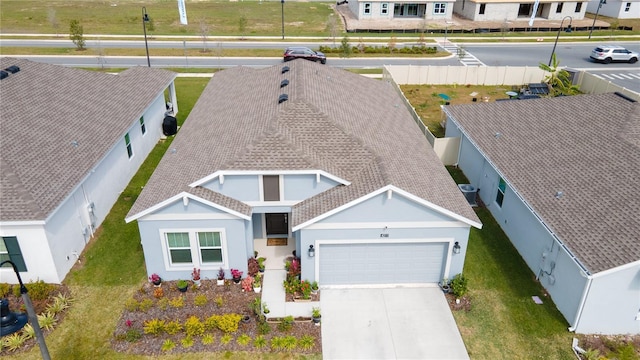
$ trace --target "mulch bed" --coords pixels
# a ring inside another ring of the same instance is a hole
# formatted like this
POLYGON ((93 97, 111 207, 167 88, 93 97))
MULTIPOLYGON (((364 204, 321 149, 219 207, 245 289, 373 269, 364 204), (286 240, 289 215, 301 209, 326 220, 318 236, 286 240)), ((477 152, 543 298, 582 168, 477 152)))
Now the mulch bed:
MULTIPOLYGON (((162 282, 164 297, 170 300, 180 296, 184 296, 184 307, 180 308, 169 307, 164 310, 157 306, 158 299, 154 298, 154 287, 150 284, 144 284, 134 296, 138 302, 148 298, 154 302, 154 306, 145 312, 124 310, 117 324, 112 342, 113 348, 119 352, 152 356, 164 353, 161 348, 166 339, 170 339, 177 345, 167 353, 175 354, 199 352, 253 351, 258 352, 272 352, 271 348, 267 346, 259 350, 253 346, 253 339, 259 335, 257 318, 249 307, 250 303, 261 294, 253 292, 243 292, 240 284, 233 284, 230 280, 223 286, 217 286, 215 280, 203 280, 200 288, 191 286, 186 293, 180 293, 175 286, 175 282, 162 282), (174 335, 163 334, 156 336, 144 334, 143 329, 145 320, 160 319, 166 322, 177 320, 184 324, 185 320, 194 314, 202 321, 214 314, 221 315, 231 313, 250 316, 250 321, 245 324, 241 322, 237 332, 230 334, 233 339, 225 345, 220 341, 224 333, 217 329, 211 332, 214 337, 214 343, 203 345, 200 337, 195 337, 193 346, 184 349, 180 341, 186 337, 184 331, 174 335), (131 327, 139 330, 143 333, 142 338, 134 342, 129 342, 121 339, 131 327), (194 298, 200 294, 206 295, 208 301, 205 305, 199 306, 194 305, 194 298), (244 334, 250 336, 252 340, 248 345, 241 345, 235 340, 244 334), (222 299, 222 307, 216 304, 216 298, 222 299)), ((269 333, 264 335, 268 345, 270 340, 274 337, 294 336, 299 340, 302 336, 307 335, 314 336, 315 344, 313 348, 307 351, 297 348, 291 352, 299 353, 320 354, 322 349, 321 342, 321 328, 313 324, 310 319, 296 319, 291 330, 286 332, 278 331, 278 323, 268 322, 270 329, 269 333)))
POLYGON ((469 296, 464 296, 460 298, 456 298, 453 294, 449 293, 445 294, 446 299, 449 306, 452 311, 460 311, 458 310, 470 311, 471 309, 471 300, 469 296), (459 299, 459 301, 455 300, 459 299))

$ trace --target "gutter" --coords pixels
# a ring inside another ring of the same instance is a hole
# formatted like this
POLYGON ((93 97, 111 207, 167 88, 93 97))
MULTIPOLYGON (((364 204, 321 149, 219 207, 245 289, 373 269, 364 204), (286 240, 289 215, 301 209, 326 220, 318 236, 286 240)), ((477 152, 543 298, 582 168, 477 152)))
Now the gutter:
POLYGON ((577 329, 586 301, 586 299, 590 291, 591 286, 592 284, 593 278, 591 275, 587 275, 587 283, 582 296, 574 322, 574 324, 568 328, 568 331, 573 332, 577 329))

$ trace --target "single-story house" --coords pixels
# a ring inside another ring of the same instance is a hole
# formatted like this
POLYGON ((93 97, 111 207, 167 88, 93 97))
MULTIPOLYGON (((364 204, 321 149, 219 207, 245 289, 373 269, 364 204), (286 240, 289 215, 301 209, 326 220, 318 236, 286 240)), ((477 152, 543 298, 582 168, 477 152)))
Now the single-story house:
POLYGON ((218 72, 207 86, 175 139, 126 217, 127 222, 137 220, 148 274, 156 273, 167 280, 188 279, 193 268, 201 268, 203 278, 214 278, 218 269, 247 271, 247 260, 270 240, 279 238, 294 244, 301 261, 302 279, 317 281, 323 286, 419 283, 433 284, 462 272, 471 227, 482 227, 476 215, 421 133, 393 84, 303 60, 294 61, 262 69, 238 67, 218 72))
POLYGON ((575 1, 539 0, 537 8, 535 5, 536 1, 532 0, 521 1, 487 0, 456 0, 453 10, 456 14, 465 18, 475 21, 501 21, 499 22, 522 20, 529 20, 535 12, 535 19, 556 20, 560 21, 567 16, 571 16, 573 20, 583 20, 589 3, 589 1, 575 1))
POLYGON ((570 330, 579 333, 640 334, 640 192, 636 190, 640 177, 640 104, 613 93, 524 100, 514 100, 491 103, 445 106, 447 137, 461 138, 458 164, 495 218, 570 325, 570 330))
POLYGON ((449 20, 452 18, 454 4, 455 0, 439 0, 401 1, 391 2, 385 1, 353 0, 348 2, 349 9, 358 20, 392 20, 401 21, 404 19, 449 20))
POLYGON ((588 2, 587 7, 588 12, 618 19, 636 19, 640 18, 640 0, 593 0, 588 2))
MULTIPOLYGON (((166 110, 166 102, 170 100, 178 111, 174 83, 175 74, 168 71, 143 67, 132 68, 116 75, 70 68, 3 56, 0 60, 0 115, 0 261, 11 260, 16 264, 23 281, 42 280, 49 283, 60 283, 77 260, 86 245, 134 174, 162 135, 162 124, 166 110)), ((10 267, 3 267, 0 271, 0 282, 17 283, 17 278, 10 267)))

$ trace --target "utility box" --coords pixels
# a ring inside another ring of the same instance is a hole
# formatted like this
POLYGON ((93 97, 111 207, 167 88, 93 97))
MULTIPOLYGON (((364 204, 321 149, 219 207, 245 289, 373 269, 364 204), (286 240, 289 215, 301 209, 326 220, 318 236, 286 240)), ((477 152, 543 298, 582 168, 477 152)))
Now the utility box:
POLYGON ((474 186, 470 184, 459 184, 458 186, 461 191, 464 195, 468 202, 471 206, 477 206, 476 195, 477 197, 477 188, 474 186))

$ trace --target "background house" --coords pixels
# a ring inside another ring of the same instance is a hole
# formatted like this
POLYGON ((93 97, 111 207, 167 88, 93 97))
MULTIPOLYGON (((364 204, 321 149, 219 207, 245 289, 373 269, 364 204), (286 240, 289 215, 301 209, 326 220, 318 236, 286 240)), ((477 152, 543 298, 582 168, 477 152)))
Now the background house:
POLYGON ((570 2, 550 0, 540 0, 537 9, 534 5, 536 1, 522 1, 482 0, 457 0, 454 5, 453 11, 462 17, 476 21, 506 21, 529 20, 535 11, 535 19, 554 20, 561 20, 567 16, 571 16, 573 20, 583 20, 587 9, 588 1, 574 1, 570 2))
POLYGON ((453 8, 454 0, 448 0, 434 1, 432 0, 391 2, 385 1, 365 1, 357 0, 348 2, 348 7, 357 20, 390 20, 392 19, 397 21, 418 19, 433 20, 444 20, 451 19, 453 12, 453 8))
MULTIPOLYGON (((165 111, 165 102, 169 100, 177 105, 173 82, 175 75, 167 71, 140 67, 130 69, 116 75, 81 70, 11 58, 1 58, 0 63, 3 71, 0 83, 0 260, 11 260, 16 263, 24 281, 43 280, 50 283, 60 283, 78 258, 83 249, 132 177, 162 134, 161 126, 165 111)), ((18 282, 11 268, 2 268, 0 272, 1 282, 18 282)))
POLYGON ((634 190, 640 176, 640 104, 612 93, 602 94, 463 105, 445 106, 447 137, 460 137, 459 166, 474 186, 478 188, 480 197, 549 294, 570 325, 570 329, 579 333, 640 334, 640 220, 640 193, 634 190))
MULTIPOLYGON (((166 279, 188 278, 193 267, 201 268, 203 277, 213 278, 219 268, 247 270, 247 260, 256 250, 267 251, 270 242, 286 243, 284 257, 295 250, 302 263, 302 279, 318 280, 323 285, 433 283, 462 272, 470 227, 481 227, 479 220, 420 132, 392 84, 303 60, 259 70, 238 67, 217 73, 206 88, 174 141, 127 216, 126 222, 137 220, 148 273, 157 273, 166 279)), ((283 257, 269 256, 266 267, 283 269, 283 257)))
POLYGON ((587 3, 587 11, 595 14, 596 12, 600 15, 620 19, 635 19, 640 18, 640 0, 592 0, 587 3), (600 9, 598 10, 599 5, 600 9))

